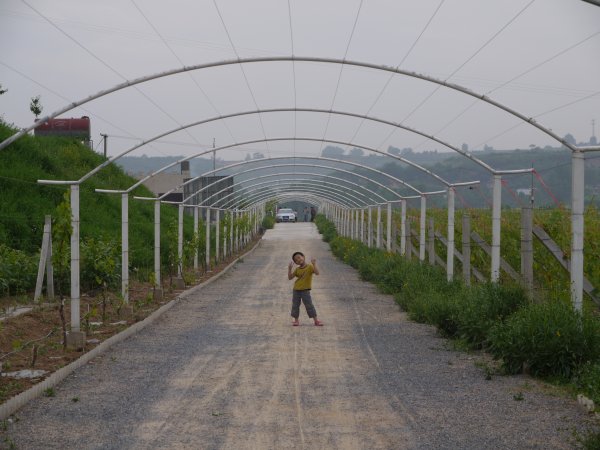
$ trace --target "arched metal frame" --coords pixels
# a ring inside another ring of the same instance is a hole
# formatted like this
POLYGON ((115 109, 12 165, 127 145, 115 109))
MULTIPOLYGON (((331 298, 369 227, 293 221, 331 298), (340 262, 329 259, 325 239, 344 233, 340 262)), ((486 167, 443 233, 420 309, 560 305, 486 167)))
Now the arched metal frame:
MULTIPOLYGON (((474 92, 461 86, 424 75, 391 67, 342 59, 290 56, 286 57, 276 56, 277 57, 241 58, 218 62, 195 65, 171 70, 125 82, 69 105, 43 118, 37 123, 19 132, 0 143, 0 150, 47 120, 76 107, 95 99, 124 88, 155 79, 184 72, 206 68, 249 63, 286 61, 293 62, 315 62, 350 65, 395 73, 419 79, 441 85, 481 100, 502 110, 537 128, 565 146, 572 151, 572 248, 571 267, 572 299, 576 309, 581 311, 583 292, 583 231, 584 181, 584 151, 600 151, 600 146, 590 147, 578 147, 570 144, 545 127, 540 125, 532 118, 528 118, 522 114, 486 96, 474 92)), ((72 252, 72 273, 74 265, 78 279, 79 273, 79 257, 78 252, 72 252)), ((79 301, 79 283, 72 283, 72 297, 79 301)), ((76 189, 72 189, 71 194, 72 199, 79 200, 78 185, 76 189)), ((72 222, 79 226, 78 208, 75 209, 72 222)), ((497 234, 498 242, 493 241, 492 245, 494 258, 494 250, 499 251, 499 234, 497 234)), ((494 200, 501 195, 496 190, 497 183, 495 174, 494 187, 494 200)), ((494 217, 499 211, 499 206, 493 209, 494 217)), ((492 280, 497 274, 492 266, 492 280)), ((492 230, 496 231, 496 222, 495 217, 492 230)), ((73 234, 79 238, 77 228, 73 234)), ((70 182, 60 184, 80 184, 70 182)))
MULTIPOLYGON (((241 174, 266 169, 284 167, 321 167, 328 168, 330 167, 319 165, 297 164, 284 164, 280 165, 270 165, 251 169, 225 177, 224 179, 232 178, 241 174)), ((278 172, 261 176, 256 176, 245 180, 241 180, 237 183, 226 187, 226 189, 230 188, 240 183, 269 176, 282 176, 290 174, 313 175, 317 176, 326 174, 300 172, 286 172, 282 173, 278 172)), ((397 200, 403 197, 402 196, 386 186, 359 174, 343 170, 340 171, 355 175, 362 179, 372 183, 395 196, 397 200)), ((182 200, 183 204, 190 201, 192 197, 217 184, 223 180, 219 180, 204 187, 182 200)), ((349 183, 362 189, 364 186, 354 183, 349 183)), ((331 178, 347 181, 346 179, 335 177, 331 178)), ((388 201, 383 196, 379 196, 385 201, 388 201)), ((202 204, 207 200, 213 196, 203 200, 202 204)))
MULTIPOLYGON (((296 156, 292 157, 276 157, 264 158, 257 160, 252 160, 235 163, 220 168, 205 172, 182 183, 171 189, 158 197, 162 199, 171 193, 203 177, 210 176, 222 171, 232 168, 250 164, 259 164, 270 161, 279 160, 289 160, 291 159, 328 161, 337 163, 350 165, 363 169, 368 170, 385 177, 406 187, 421 195, 421 191, 404 181, 377 169, 362 165, 354 162, 325 157, 305 156, 296 156)), ((356 172, 351 172, 331 166, 316 166, 335 171, 343 171, 357 176, 356 172)), ((235 176, 245 172, 237 172, 226 177, 235 176)), ((255 169, 258 170, 265 169, 270 166, 262 166, 255 169)), ((304 164, 298 164, 290 163, 289 166, 300 166, 304 164)), ((218 181, 207 186, 208 187, 218 183, 218 181)), ((197 190, 196 194, 202 192, 197 190)), ((183 199, 184 202, 188 199, 183 199)))
MULTIPOLYGON (((243 187, 237 191, 221 198, 213 204, 217 207, 221 207, 225 209, 234 207, 232 203, 239 201, 238 197, 241 197, 247 190, 256 188, 263 189, 267 187, 272 188, 279 186, 295 185, 304 187, 308 187, 316 183, 318 188, 326 188, 322 185, 327 185, 326 189, 331 191, 331 193, 339 193, 343 198, 344 194, 348 199, 352 199, 352 204, 348 207, 356 207, 367 206, 370 201, 376 201, 363 194, 355 192, 368 200, 367 202, 344 189, 342 185, 321 180, 317 180, 306 178, 300 178, 293 180, 272 180, 249 185, 243 187), (226 198, 232 200, 226 204, 221 204, 226 198)), ((209 208, 213 205, 201 205, 209 208)))

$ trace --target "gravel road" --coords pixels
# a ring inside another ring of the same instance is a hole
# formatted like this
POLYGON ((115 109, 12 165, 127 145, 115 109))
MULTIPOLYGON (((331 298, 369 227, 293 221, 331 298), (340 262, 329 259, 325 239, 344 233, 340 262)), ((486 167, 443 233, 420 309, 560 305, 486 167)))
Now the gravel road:
POLYGON ((558 395, 526 376, 485 378, 484 371, 475 363, 484 356, 452 351, 447 342, 437 336, 434 328, 408 321, 390 296, 379 294, 373 286, 361 281, 354 270, 335 259, 311 223, 279 224, 267 233, 257 249, 216 281, 173 307, 159 320, 74 373, 56 388, 56 395, 35 400, 16 413, 17 420, 8 425, 7 436, 20 449, 458 449, 565 449, 574 447, 573 430, 585 429, 591 419, 572 400, 558 395), (300 327, 291 327, 290 314, 292 282, 287 280, 287 264, 296 249, 318 260, 322 274, 313 280, 313 300, 325 327, 314 327, 302 310, 300 327))

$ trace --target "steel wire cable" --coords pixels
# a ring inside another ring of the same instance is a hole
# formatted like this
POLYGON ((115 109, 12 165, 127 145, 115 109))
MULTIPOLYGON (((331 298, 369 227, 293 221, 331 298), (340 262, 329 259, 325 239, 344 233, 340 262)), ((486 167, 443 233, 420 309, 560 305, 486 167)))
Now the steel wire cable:
MULTIPOLYGON (((351 44, 358 21, 364 0, 360 0, 352 29, 346 47, 344 55, 342 60, 345 61, 351 44)), ((338 76, 336 86, 330 107, 330 110, 332 110, 334 106, 336 98, 338 93, 344 66, 343 62, 342 62, 338 76)), ((318 155, 322 156, 324 141, 326 137, 331 118, 331 114, 328 114, 328 116, 321 144, 321 148, 318 155)))
MULTIPOLYGON (((4 66, 18 74, 24 78, 67 102, 68 103, 73 103, 73 101, 54 90, 32 78, 27 75, 19 70, 4 62, 0 60, 0 64, 4 66)), ((128 139, 136 139, 141 141, 143 139, 134 135, 120 126, 80 105, 79 108, 81 109, 91 116, 95 117, 101 120, 115 128, 129 135, 128 139)), ((167 155, 155 147, 151 145, 151 148, 164 155, 169 156, 167 155)))
MULTIPOLYGON (((153 30, 162 42, 181 65, 182 67, 186 67, 184 63, 159 31, 157 27, 151 22, 147 16, 137 4, 134 0, 130 0, 135 7, 144 19, 153 30)), ((209 104, 218 115, 222 115, 222 114, 199 84, 189 71, 187 74, 200 91, 209 104)), ((232 138, 233 142, 237 142, 230 129, 227 125, 225 120, 220 121, 232 138)), ((195 137, 190 133, 188 129, 184 130, 197 144, 201 145, 195 137)))
MULTIPOLYGON (((560 110, 589 99, 594 97, 600 95, 600 91, 596 91, 596 92, 573 101, 552 108, 541 113, 535 115, 530 118, 535 119, 543 116, 560 110)), ((525 124, 526 123, 521 121, 515 125, 510 127, 494 136, 483 141, 478 144, 473 148, 475 148, 494 140, 525 124)))
MULTIPOLYGON (((462 69, 467 64, 473 59, 499 36, 519 17, 537 0, 531 0, 522 8, 505 24, 495 33, 455 70, 447 77, 443 80, 446 82, 462 69)), ((430 94, 429 94, 407 115, 399 122, 403 124, 431 98, 441 89, 442 85, 437 85, 430 94)), ((376 148, 379 149, 398 131, 394 128, 376 148)))
MULTIPOLYGON (((223 17, 219 8, 217 4, 217 0, 212 0, 220 20, 233 51, 239 61, 240 57, 232 39, 223 17)), ((250 94, 253 101, 256 109, 260 110, 254 94, 243 66, 242 64, 238 64, 242 73, 250 94)), ((266 132, 263 122, 261 113, 258 116, 261 127, 265 140, 267 139, 266 132)), ((270 152, 270 148, 268 142, 265 142, 265 146, 266 146, 269 157, 271 156, 270 152)))
MULTIPOLYGON (((445 0, 441 0, 437 7, 434 11, 425 25, 413 43, 400 62, 396 67, 396 69, 399 69, 407 58, 412 52, 415 47, 441 8, 445 0)), ((391 81, 395 76, 392 72, 389 76, 386 82, 365 114, 367 117, 376 105, 379 101, 389 85, 391 81)), ((362 118, 355 132, 350 140, 351 142, 355 139, 366 119, 362 118)))
MULTIPOLYGON (((295 56, 294 41, 293 33, 292 16, 290 0, 287 1, 288 7, 288 13, 290 33, 291 52, 293 58, 295 56)), ((296 80, 295 61, 292 61, 293 80, 294 96, 294 109, 298 108, 297 107, 297 91, 296 80)), ((297 111, 294 111, 294 137, 295 139, 297 135, 297 111)), ((294 159, 296 154, 296 140, 294 139, 293 142, 293 153, 294 159)))
MULTIPOLYGON (((512 83, 518 79, 526 75, 561 56, 600 34, 600 31, 596 31, 583 39, 569 46, 550 57, 540 62, 535 64, 529 68, 485 93, 486 96, 512 83)), ((445 130, 474 106, 479 102, 479 100, 475 100, 466 107, 440 129, 434 133, 436 135, 445 130)), ((414 148, 418 148, 429 140, 424 140, 414 148)), ((494 138, 487 139, 482 143, 486 143, 491 140, 499 136, 495 136, 494 138)), ((528 92, 531 90, 528 88, 523 88, 528 92)), ((591 93, 590 96, 597 95, 597 93, 591 93)), ((512 130, 512 128, 505 131, 506 132, 512 130)), ((579 99, 585 99, 585 96, 579 99)))
MULTIPOLYGON (((46 16, 27 2, 27 0, 20 0, 26 5, 62 34, 83 50, 89 55, 108 69, 113 73, 125 81, 129 81, 126 77, 106 62, 96 55, 90 50, 62 29, 46 16)), ((137 86, 132 86, 133 88, 164 114, 176 123, 177 125, 182 126, 177 119, 176 119, 137 86)))

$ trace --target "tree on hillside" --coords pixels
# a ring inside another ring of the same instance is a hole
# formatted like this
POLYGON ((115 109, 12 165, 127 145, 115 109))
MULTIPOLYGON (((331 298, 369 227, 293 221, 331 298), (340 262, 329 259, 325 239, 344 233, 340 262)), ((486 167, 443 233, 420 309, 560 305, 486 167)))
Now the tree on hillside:
POLYGON ((362 157, 364 156, 364 152, 362 149, 358 148, 354 148, 350 150, 350 156, 353 157, 357 158, 362 157))
POLYGON ((323 157, 326 157, 338 159, 342 158, 344 155, 344 151, 342 148, 330 146, 326 146, 322 153, 323 157))
POLYGON ((36 119, 37 119, 42 112, 43 111, 43 107, 40 102, 40 95, 31 98, 30 109, 30 111, 34 114, 36 119))
POLYGON ((576 140, 574 136, 572 134, 568 133, 563 138, 564 141, 572 145, 576 145, 576 140))

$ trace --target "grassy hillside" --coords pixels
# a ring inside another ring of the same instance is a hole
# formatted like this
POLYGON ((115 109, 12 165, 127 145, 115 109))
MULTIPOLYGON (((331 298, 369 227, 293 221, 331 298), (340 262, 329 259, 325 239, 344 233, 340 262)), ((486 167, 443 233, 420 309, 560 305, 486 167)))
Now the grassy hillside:
MULTIPOLYGON (((44 218, 47 213, 56 218, 56 209, 68 191, 68 186, 39 185, 37 179, 76 180, 103 162, 104 158, 76 141, 64 138, 40 138, 25 136, 0 152, 0 244, 23 252, 27 255, 37 255, 41 246, 44 218)), ((112 189, 125 189, 137 181, 128 176, 117 166, 110 165, 82 184, 80 196, 81 240, 92 238, 114 243, 119 247, 121 238, 121 200, 119 195, 98 194, 93 190, 97 188, 112 189)), ((131 199, 129 220, 130 234, 130 262, 133 270, 150 271, 153 265, 153 235, 154 207, 152 202, 138 201, 131 199)), ((161 211, 161 220, 163 224, 163 235, 161 245, 166 256, 169 244, 166 238, 166 230, 169 224, 177 221, 177 209, 164 204, 161 211)), ((14 129, 0 122, 0 141, 15 133, 14 129)), ((153 196, 146 188, 142 187, 135 190, 134 195, 153 196)), ((192 220, 186 220, 186 234, 189 239, 192 233, 192 220)))

